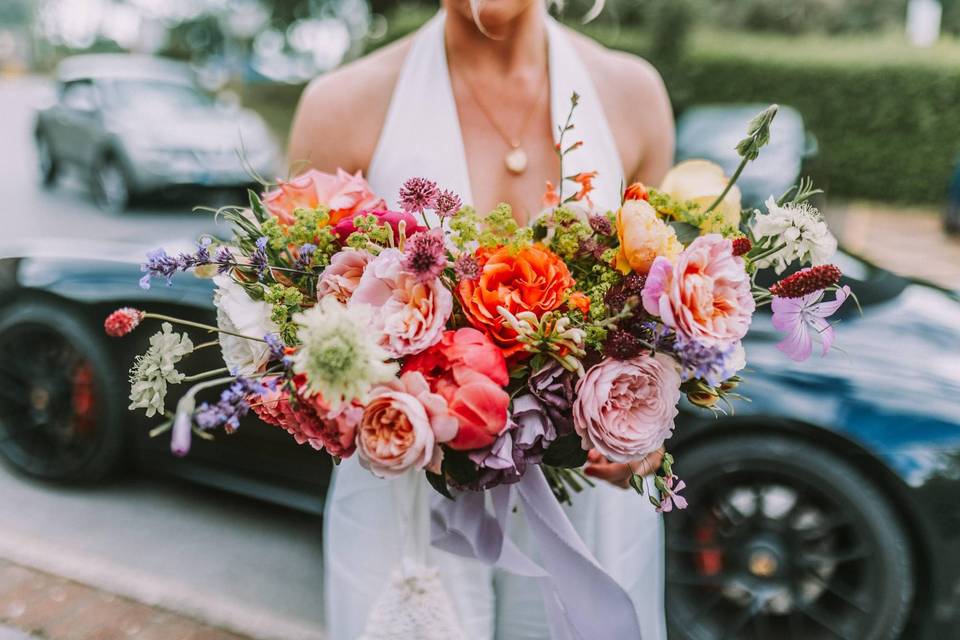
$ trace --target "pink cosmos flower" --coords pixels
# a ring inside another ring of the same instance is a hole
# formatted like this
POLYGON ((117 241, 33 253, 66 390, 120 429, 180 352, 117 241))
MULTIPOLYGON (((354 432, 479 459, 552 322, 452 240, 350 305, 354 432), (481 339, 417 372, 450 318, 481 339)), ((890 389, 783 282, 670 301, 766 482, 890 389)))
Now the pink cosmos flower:
POLYGON ((679 494, 686 486, 684 481, 679 479, 676 475, 664 476, 661 494, 660 503, 656 510, 659 512, 670 512, 675 507, 680 510, 685 509, 688 505, 687 500, 679 494))
POLYGON ((428 469, 439 473, 442 453, 439 443, 451 440, 457 434, 457 420, 448 414, 446 400, 441 396, 431 392, 428 382, 420 372, 406 372, 400 378, 373 388, 362 416, 357 435, 358 456, 362 465, 378 477, 394 477, 410 469, 428 469))
POLYGON ((386 207, 385 201, 374 194, 360 171, 352 175, 339 168, 335 174, 330 174, 311 169, 288 181, 279 181, 278 186, 263 194, 263 202, 269 212, 283 224, 288 225, 295 221, 293 213, 297 208, 315 209, 322 204, 330 208, 330 223, 335 225, 344 218, 351 219, 356 213, 370 209, 382 209, 386 207))
POLYGON ((398 249, 386 249, 368 264, 351 298, 350 304, 367 304, 375 309, 375 328, 382 333, 381 344, 393 358, 397 358, 418 353, 440 341, 453 307, 452 294, 437 278, 427 282, 419 282, 417 276, 402 269, 403 254, 398 249))
MULTIPOLYGON (((411 213, 381 209, 361 212, 357 212, 375 216, 381 224, 389 224, 393 230, 394 244, 399 244, 400 234, 400 223, 404 222, 405 237, 409 238, 416 233, 426 230, 411 213)), ((333 229, 341 241, 346 241, 349 236, 357 230, 354 222, 355 214, 340 220, 333 229)))
POLYGON ((822 347, 821 356, 825 356, 832 345, 834 338, 834 329, 826 319, 835 313, 851 293, 850 286, 845 286, 837 290, 835 300, 828 302, 823 301, 824 291, 818 291, 799 298, 790 298, 774 297, 771 304, 773 326, 779 331, 787 333, 787 337, 775 346, 794 361, 805 361, 813 352, 813 340, 811 331, 819 336, 822 347))
POLYGON ((745 270, 742 258, 734 256, 732 242, 717 234, 708 234, 696 238, 679 256, 674 264, 662 256, 655 259, 648 274, 642 297, 644 309, 687 338, 695 339, 705 344, 731 343, 741 339, 747 333, 756 305, 751 292, 750 279, 745 270))
POLYGON ((658 449, 672 433, 680 394, 681 381, 676 362, 665 354, 657 353, 652 357, 645 354, 629 360, 605 359, 587 371, 577 384, 573 413, 574 428, 581 437, 583 449, 595 449, 611 461, 627 463, 658 449))
POLYGON ((334 296, 340 302, 346 304, 352 296, 357 287, 366 266, 374 257, 365 251, 350 249, 344 249, 334 254, 331 258, 330 265, 326 267, 317 284, 317 299, 330 295, 334 296))

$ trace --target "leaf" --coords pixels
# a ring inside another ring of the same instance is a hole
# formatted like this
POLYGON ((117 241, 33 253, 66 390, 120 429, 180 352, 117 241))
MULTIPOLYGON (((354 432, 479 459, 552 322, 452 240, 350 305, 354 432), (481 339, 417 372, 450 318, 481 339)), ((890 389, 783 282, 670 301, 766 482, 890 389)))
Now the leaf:
POLYGON ((684 245, 688 245, 700 235, 700 228, 685 222, 674 221, 669 223, 671 227, 675 230, 678 240, 684 245))
POLYGON ((457 485, 469 485, 476 481, 478 477, 478 471, 475 463, 469 458, 465 452, 445 448, 442 466, 442 472, 445 476, 449 476, 457 485))
POLYGON ((437 474, 426 470, 426 476, 428 481, 432 488, 445 497, 451 500, 455 500, 453 496, 450 492, 446 482, 446 477, 442 474, 437 474))
POLYGON ((551 466, 565 468, 578 468, 584 465, 587 460, 587 451, 582 448, 580 436, 575 433, 571 433, 560 437, 551 444, 544 455, 543 463, 551 466))
POLYGON ((267 219, 268 213, 257 193, 251 189, 248 189, 248 191, 250 206, 257 220, 262 223, 267 219))
POLYGON ((629 480, 630 486, 640 495, 644 495, 644 487, 642 477, 637 474, 632 474, 629 480))

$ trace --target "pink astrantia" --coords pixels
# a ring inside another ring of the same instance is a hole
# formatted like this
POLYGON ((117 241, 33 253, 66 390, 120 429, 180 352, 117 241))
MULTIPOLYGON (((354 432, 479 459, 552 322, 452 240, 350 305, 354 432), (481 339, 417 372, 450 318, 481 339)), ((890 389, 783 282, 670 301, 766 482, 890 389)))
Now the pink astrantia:
POLYGON ((771 304, 773 325, 779 331, 787 333, 787 337, 777 344, 777 348, 795 361, 805 361, 813 352, 813 333, 819 335, 822 348, 822 356, 826 355, 834 341, 834 331, 827 319, 836 312, 851 293, 849 285, 837 290, 835 300, 827 302, 823 301, 824 291, 818 291, 799 298, 788 298, 774 297, 771 304))

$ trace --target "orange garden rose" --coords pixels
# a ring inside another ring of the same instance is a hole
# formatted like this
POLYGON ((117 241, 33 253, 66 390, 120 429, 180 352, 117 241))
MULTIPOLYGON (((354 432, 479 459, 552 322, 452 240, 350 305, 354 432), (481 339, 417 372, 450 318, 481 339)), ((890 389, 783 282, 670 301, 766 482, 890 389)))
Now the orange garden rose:
POLYGON ((519 250, 508 247, 478 249, 475 256, 481 270, 479 280, 461 280, 456 291, 464 313, 471 325, 488 335, 508 359, 518 357, 524 346, 516 340, 517 334, 496 309, 502 306, 515 315, 525 311, 533 312, 539 317, 562 306, 575 283, 565 263, 555 254, 539 243, 519 250))
POLYGON ((624 191, 624 201, 635 200, 649 200, 649 194, 644 184, 640 182, 634 182, 624 191))
POLYGON ((630 199, 626 201, 617 214, 616 225, 620 246, 616 257, 615 268, 625 275, 633 271, 646 275, 657 256, 662 256, 673 262, 683 248, 676 236, 675 230, 661 220, 651 205, 645 200, 630 199))

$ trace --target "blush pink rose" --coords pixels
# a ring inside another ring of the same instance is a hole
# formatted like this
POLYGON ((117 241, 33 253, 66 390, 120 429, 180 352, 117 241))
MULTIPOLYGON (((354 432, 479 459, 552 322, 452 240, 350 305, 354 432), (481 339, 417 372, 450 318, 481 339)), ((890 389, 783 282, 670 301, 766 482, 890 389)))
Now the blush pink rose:
POLYGON ((581 438, 583 449, 595 449, 613 462, 628 463, 658 449, 672 433, 680 394, 681 379, 675 362, 665 354, 658 353, 653 356, 642 355, 630 360, 605 359, 587 371, 577 384, 573 413, 574 428, 581 438))
POLYGON ((443 454, 439 444, 453 438, 457 431, 457 421, 447 413, 447 402, 440 396, 432 392, 424 376, 418 372, 406 372, 401 377, 386 384, 379 385, 372 390, 362 416, 357 434, 357 450, 361 464, 375 475, 382 478, 395 477, 410 469, 428 469, 439 473, 443 454))
MULTIPOLYGON (((421 231, 425 231, 426 227, 419 224, 416 217, 412 214, 407 212, 380 209, 361 212, 376 217, 381 225, 388 224, 393 231, 394 243, 399 244, 401 221, 404 225, 404 235, 408 238, 421 231)), ((350 235, 357 230, 354 222, 355 216, 349 216, 339 221, 334 227, 334 231, 341 241, 345 242, 350 235)))
POLYGON ((392 357, 397 358, 418 353, 440 341, 453 306, 452 293, 437 279, 427 282, 418 282, 416 276, 402 269, 403 254, 397 249, 386 249, 369 262, 350 300, 350 304, 366 304, 374 307, 374 326, 382 335, 380 343, 392 357))
POLYGON ((322 205, 330 208, 330 224, 336 224, 345 218, 352 218, 359 212, 372 209, 385 209, 385 201, 374 194, 360 171, 352 175, 339 168, 335 174, 330 174, 311 169, 288 181, 280 181, 277 187, 264 193, 262 200, 268 211, 283 224, 288 225, 294 222, 293 212, 298 208, 314 209, 322 205))
POLYGON ((665 324, 687 338, 695 339, 706 344, 731 343, 743 338, 749 327, 755 307, 750 280, 741 258, 732 254, 732 242, 717 234, 708 234, 696 238, 679 256, 673 264, 665 258, 659 256, 651 266, 642 294, 643 307, 648 313, 660 317, 665 324))
POLYGON ((329 265, 325 268, 318 282, 317 289, 317 299, 331 295, 339 301, 345 304, 349 301, 357 287, 367 264, 372 260, 373 256, 365 251, 345 249, 334 254, 329 265))
POLYGON ((449 414, 456 419, 458 427, 456 435, 447 445, 456 450, 472 450, 489 447, 506 428, 510 398, 504 388, 509 382, 507 367, 502 351, 484 334, 473 328, 463 328, 456 331, 446 331, 440 342, 424 352, 407 358, 404 364, 404 371, 418 371, 423 373, 433 390, 446 400, 449 414))

